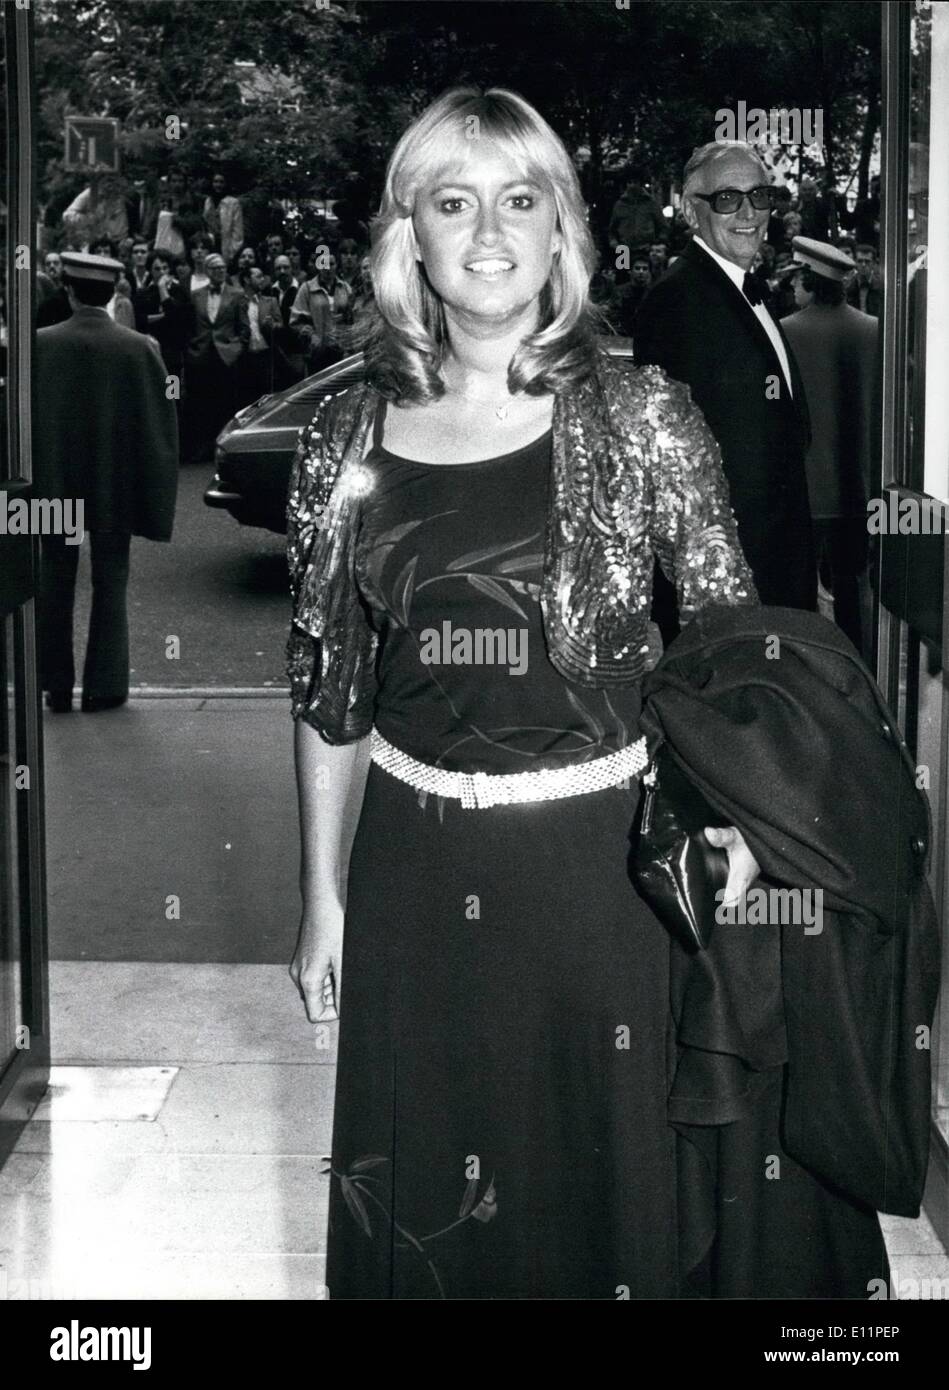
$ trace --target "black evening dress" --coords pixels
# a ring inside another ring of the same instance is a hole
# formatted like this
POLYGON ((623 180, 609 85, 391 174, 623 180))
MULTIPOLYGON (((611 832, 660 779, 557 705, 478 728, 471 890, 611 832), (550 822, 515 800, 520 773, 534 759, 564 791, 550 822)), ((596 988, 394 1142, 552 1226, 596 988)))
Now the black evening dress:
MULTIPOLYGON (((466 810, 458 802, 420 793, 372 764, 351 860, 345 930, 337 1086, 331 1165, 327 1282, 330 1298, 651 1299, 686 1293, 678 1263, 677 1137, 666 1120, 666 1100, 676 1060, 670 1009, 669 937, 633 889, 626 866, 639 782, 556 801, 466 810)), ((375 726, 395 747, 443 769, 507 773, 586 762, 638 738, 639 687, 607 691, 570 685, 548 659, 538 603, 551 448, 551 433, 527 447, 483 462, 441 466, 401 460, 376 444, 367 459, 376 480, 363 505, 358 581, 380 641, 375 726)), ((843 1264, 865 1280, 878 1272, 879 1230, 873 1214, 862 1213, 856 1237, 845 1231, 843 1264)), ((824 1207, 806 1232, 810 1263, 820 1270, 826 1230, 835 1230, 834 1199, 818 1194, 824 1207)), ((762 1191, 754 1153, 745 1159, 757 1219, 762 1191)), ((707 1260, 695 1292, 709 1293, 707 1260)))

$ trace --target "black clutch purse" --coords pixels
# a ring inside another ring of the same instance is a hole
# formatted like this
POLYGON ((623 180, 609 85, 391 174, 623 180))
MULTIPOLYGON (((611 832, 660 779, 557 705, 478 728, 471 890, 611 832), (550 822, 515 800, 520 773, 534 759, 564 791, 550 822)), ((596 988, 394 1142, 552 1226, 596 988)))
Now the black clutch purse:
POLYGON ((635 825, 631 864, 632 876, 637 890, 670 933, 689 949, 704 949, 710 939, 719 902, 714 895, 728 883, 728 857, 726 851, 711 845, 704 832, 705 826, 727 825, 676 765, 666 746, 661 744, 642 778, 643 791, 635 825))

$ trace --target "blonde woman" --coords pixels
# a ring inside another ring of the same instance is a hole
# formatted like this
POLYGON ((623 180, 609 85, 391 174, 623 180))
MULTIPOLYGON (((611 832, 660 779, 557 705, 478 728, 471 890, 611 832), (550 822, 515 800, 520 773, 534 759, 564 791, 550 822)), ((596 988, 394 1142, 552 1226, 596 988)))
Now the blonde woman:
MULTIPOLYGON (((288 534, 294 609, 289 648, 301 818, 303 918, 291 972, 314 1024, 339 1020, 327 1281, 331 1298, 653 1298, 681 1293, 689 1272, 679 1269, 675 1136, 665 1116, 674 1052, 669 1009, 669 938, 631 887, 626 865, 644 755, 639 733, 640 679, 657 657, 648 623, 654 555, 675 582, 686 619, 704 603, 754 604, 715 443, 685 390, 654 368, 634 371, 599 350, 587 293, 595 258, 575 174, 560 140, 532 107, 511 92, 459 89, 442 95, 401 138, 391 158, 371 252, 378 321, 367 352, 368 380, 328 401, 302 435, 291 482, 288 534)), ((729 897, 738 897, 757 867, 735 829, 719 832, 730 858, 729 897)))

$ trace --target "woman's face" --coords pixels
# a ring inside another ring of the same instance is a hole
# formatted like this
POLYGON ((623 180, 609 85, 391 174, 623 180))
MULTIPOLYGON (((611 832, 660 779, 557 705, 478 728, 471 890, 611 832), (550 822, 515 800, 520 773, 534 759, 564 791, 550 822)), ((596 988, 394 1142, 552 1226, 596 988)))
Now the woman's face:
POLYGON ((412 219, 420 253, 429 281, 448 309, 462 316, 501 323, 520 317, 535 308, 541 291, 549 277, 553 257, 562 245, 552 190, 525 178, 513 163, 488 141, 473 141, 470 155, 459 165, 444 172, 418 194, 412 219))

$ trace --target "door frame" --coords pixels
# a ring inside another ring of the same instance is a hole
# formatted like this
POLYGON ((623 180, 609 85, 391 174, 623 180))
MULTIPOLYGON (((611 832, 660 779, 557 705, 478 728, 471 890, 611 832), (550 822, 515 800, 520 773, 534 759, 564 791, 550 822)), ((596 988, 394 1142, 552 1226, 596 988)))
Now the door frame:
MULTIPOLYGON (((0 1055, 0 1163, 4 1160, 48 1087, 50 1057, 48 947, 45 858, 43 743, 36 656, 35 599, 39 569, 38 536, 0 536, 0 619, 13 615, 12 667, 14 702, 11 736, 16 764, 29 768, 29 787, 14 791, 15 864, 16 892, 12 896, 18 910, 22 1021, 29 1029, 28 1044, 15 1048, 9 1058, 0 1055)), ((33 18, 31 7, 4 3, 3 12, 6 69, 7 159, 6 196, 8 215, 5 253, 8 295, 7 455, 10 477, 0 483, 9 500, 32 497, 32 416, 31 377, 34 339, 35 157, 33 18)))

